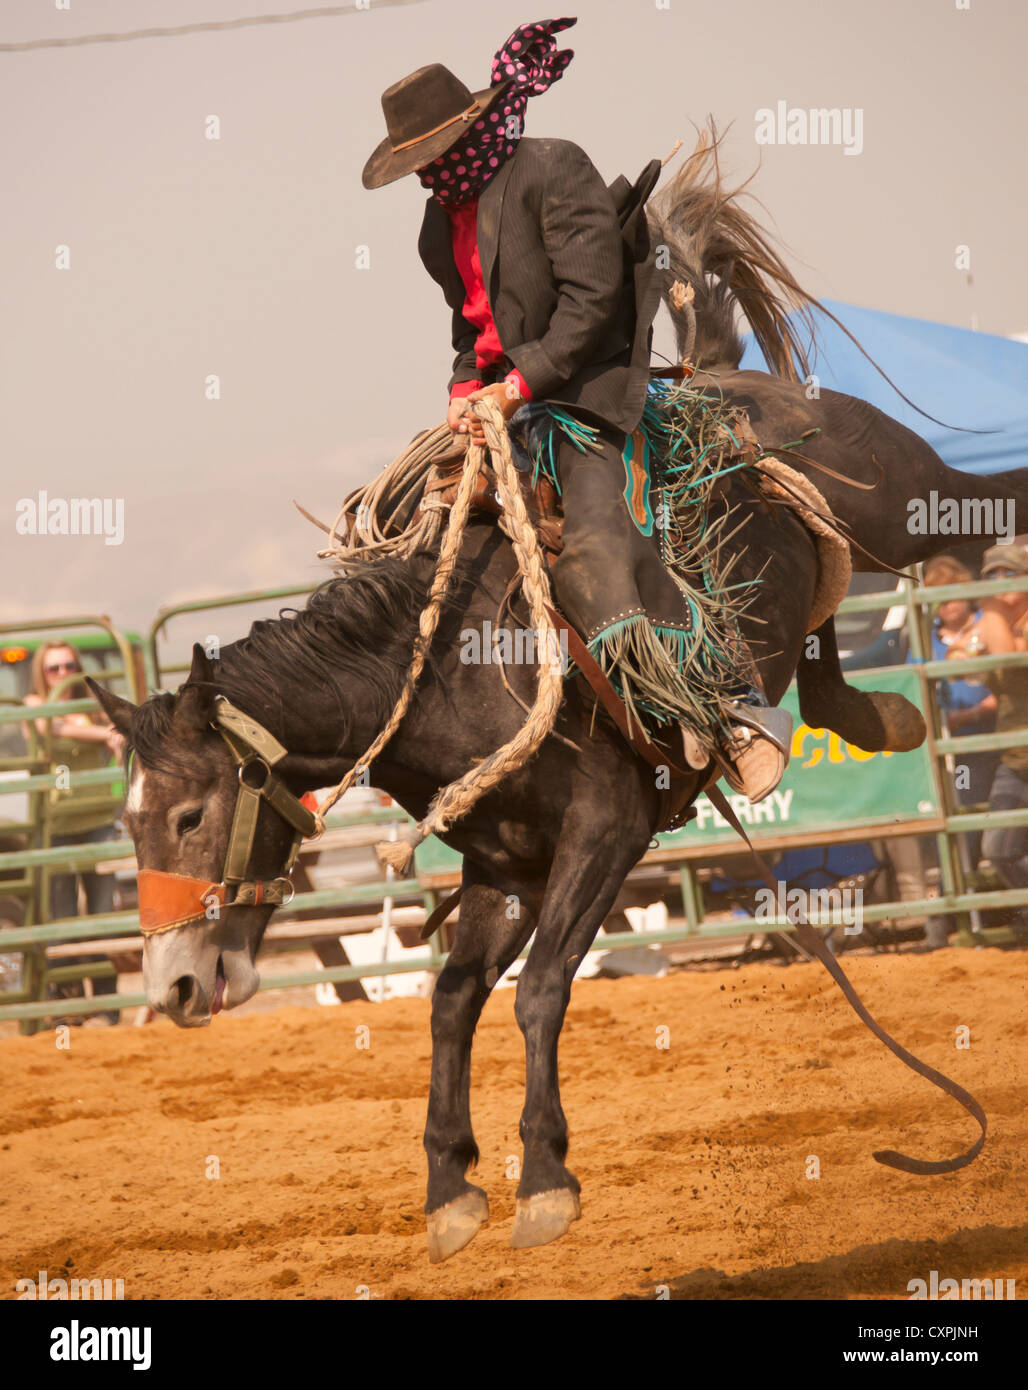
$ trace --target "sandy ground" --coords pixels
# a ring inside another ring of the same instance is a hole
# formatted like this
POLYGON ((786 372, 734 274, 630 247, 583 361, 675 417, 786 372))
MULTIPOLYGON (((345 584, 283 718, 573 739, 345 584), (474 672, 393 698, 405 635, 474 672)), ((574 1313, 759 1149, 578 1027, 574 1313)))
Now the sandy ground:
POLYGON ((57 1050, 54 1033, 0 1041, 0 1296, 15 1297, 15 1280, 39 1276, 123 1278, 126 1298, 652 1298, 662 1285, 681 1298, 907 1298, 907 1281, 930 1276, 1014 1278, 1028 1291, 1028 1226, 1025 1219, 1027 954, 1020 952, 946 950, 927 956, 867 956, 846 963, 868 1006, 902 1043, 973 1091, 988 1111, 991 1132, 983 1156, 962 1172, 939 1177, 907 1176, 874 1163, 872 1149, 893 1146, 920 1157, 948 1157, 974 1139, 974 1124, 955 1103, 902 1066, 864 1029, 819 966, 772 966, 576 984, 561 1044, 562 1097, 572 1130, 570 1164, 583 1184, 583 1218, 555 1245, 514 1253, 507 1244, 513 1214, 524 1059, 510 990, 494 995, 478 1030, 474 1065, 473 1114, 482 1156, 476 1181, 488 1190, 493 1218, 469 1247, 441 1267, 428 1264, 423 1213, 424 1156, 421 1146, 430 1058, 429 1001, 413 999, 217 1018, 211 1028, 187 1034, 162 1021, 143 1029, 72 1029, 69 1050, 57 1050), (955 1046, 959 1027, 970 1029, 970 1048, 955 1046), (809 1157, 819 1160, 820 1177, 806 1177, 809 1157), (366 1025, 371 1047, 357 1047, 366 1025))

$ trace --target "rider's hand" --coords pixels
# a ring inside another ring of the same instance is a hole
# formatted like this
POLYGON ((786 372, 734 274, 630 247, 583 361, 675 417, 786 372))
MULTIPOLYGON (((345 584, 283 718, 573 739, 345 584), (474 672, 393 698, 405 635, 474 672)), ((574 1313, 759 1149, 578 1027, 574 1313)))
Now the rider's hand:
POLYGON ((446 418, 446 423, 452 433, 467 433, 467 422, 464 417, 467 409, 467 397, 455 397, 450 402, 446 418))
MULTIPOLYGON (((488 399, 499 408, 505 421, 509 421, 524 402, 515 384, 510 381, 501 381, 485 387, 471 394, 467 399, 471 402, 488 399)), ((475 416, 469 415, 471 437, 474 442, 484 443, 484 434, 481 421, 475 416)))

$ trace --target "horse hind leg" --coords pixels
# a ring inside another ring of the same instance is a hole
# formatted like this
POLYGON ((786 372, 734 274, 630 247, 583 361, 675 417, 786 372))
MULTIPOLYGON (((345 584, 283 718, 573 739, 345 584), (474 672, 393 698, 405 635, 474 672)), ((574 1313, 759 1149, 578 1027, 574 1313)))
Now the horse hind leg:
POLYGON ((424 1141, 428 1162, 428 1185, 425 1209, 430 1262, 443 1262, 467 1245, 489 1217, 487 1193, 466 1181, 466 1170, 478 1161, 478 1149, 473 1136, 470 1113, 470 1067, 473 1038, 479 1015, 496 981, 518 955, 534 926, 530 892, 520 895, 517 915, 511 920, 507 892, 487 883, 472 880, 474 871, 467 862, 457 938, 432 995, 432 1061, 430 1093, 424 1141))
POLYGON ((829 618, 809 637, 797 670, 798 691, 802 718, 812 728, 827 728, 866 752, 904 752, 920 746, 926 736, 926 726, 921 711, 898 692, 862 691, 846 684, 840 665, 833 617, 829 618))

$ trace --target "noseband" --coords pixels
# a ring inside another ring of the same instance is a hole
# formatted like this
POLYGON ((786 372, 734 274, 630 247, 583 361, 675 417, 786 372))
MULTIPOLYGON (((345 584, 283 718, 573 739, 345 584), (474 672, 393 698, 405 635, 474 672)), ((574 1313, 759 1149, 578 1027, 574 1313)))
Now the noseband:
POLYGON ((141 869, 138 874, 140 929, 144 936, 162 933, 198 920, 217 918, 222 908, 288 903, 294 891, 290 878, 302 840, 315 835, 317 824, 314 814, 291 793, 273 769, 288 752, 262 725, 238 709, 225 696, 218 696, 212 726, 221 734, 237 766, 239 786, 221 883, 150 869, 141 869), (280 876, 270 881, 246 878, 262 800, 295 830, 292 845, 280 876))

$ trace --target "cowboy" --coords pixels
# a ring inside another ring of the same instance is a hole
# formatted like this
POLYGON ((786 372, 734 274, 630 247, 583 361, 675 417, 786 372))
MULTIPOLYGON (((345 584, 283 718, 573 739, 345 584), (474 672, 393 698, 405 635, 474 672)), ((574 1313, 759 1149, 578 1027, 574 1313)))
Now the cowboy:
POLYGON ((488 398, 499 408, 527 465, 547 473, 563 499, 564 549, 553 570, 558 600, 636 718, 648 713, 659 725, 680 727, 685 760, 699 771, 716 756, 731 784, 757 802, 778 785, 788 756, 789 733, 755 684, 744 681, 726 695, 718 748, 701 741, 687 719, 692 706, 681 664, 691 617, 679 581, 664 567, 656 531, 646 535, 626 504, 626 441, 640 421, 648 387, 651 325, 659 300, 659 283, 652 271, 644 205, 661 169, 654 160, 633 188, 622 178, 609 190, 583 150, 569 141, 523 137, 526 102, 560 79, 574 52, 557 48, 554 36, 577 21, 569 18, 522 25, 493 57, 491 86, 473 93, 440 63, 420 68, 382 93, 387 135, 364 166, 363 186, 375 189, 414 172, 429 192, 418 249, 453 313, 454 364, 447 421, 453 432, 483 441, 482 422, 469 411, 469 403, 488 398))

